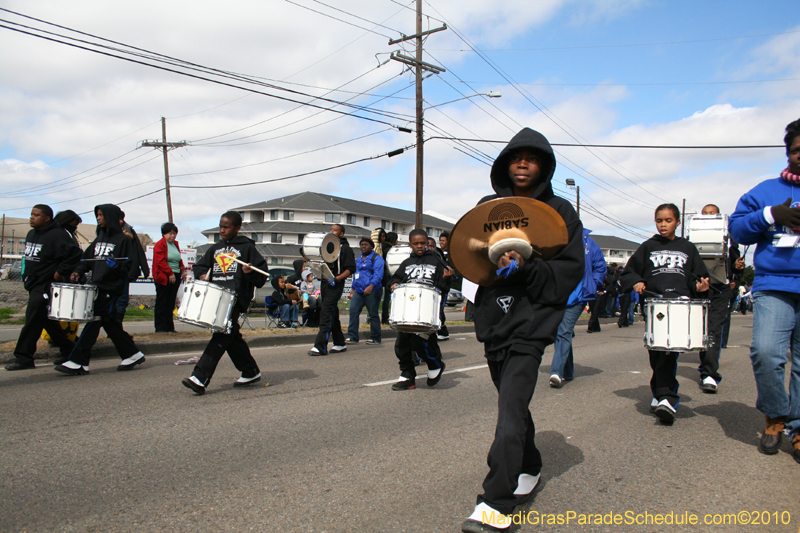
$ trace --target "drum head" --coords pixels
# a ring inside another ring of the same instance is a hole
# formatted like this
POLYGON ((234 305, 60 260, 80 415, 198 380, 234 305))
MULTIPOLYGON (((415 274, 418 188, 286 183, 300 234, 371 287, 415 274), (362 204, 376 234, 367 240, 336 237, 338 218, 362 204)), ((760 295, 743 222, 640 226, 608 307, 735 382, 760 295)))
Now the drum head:
POLYGON ((320 248, 320 254, 325 262, 331 263, 337 260, 339 256, 341 243, 340 242, 339 237, 332 233, 328 233, 323 239, 320 248))
POLYGON ((556 255, 568 242, 568 232, 562 217, 552 208, 541 201, 522 197, 506 197, 489 201, 477 206, 464 215, 453 228, 450 239, 450 256, 455 269, 466 278, 482 286, 500 285, 505 281, 496 275, 497 265, 489 259, 489 249, 503 239, 504 234, 508 232, 508 238, 524 238, 532 245, 532 257, 539 257, 546 260, 556 255))

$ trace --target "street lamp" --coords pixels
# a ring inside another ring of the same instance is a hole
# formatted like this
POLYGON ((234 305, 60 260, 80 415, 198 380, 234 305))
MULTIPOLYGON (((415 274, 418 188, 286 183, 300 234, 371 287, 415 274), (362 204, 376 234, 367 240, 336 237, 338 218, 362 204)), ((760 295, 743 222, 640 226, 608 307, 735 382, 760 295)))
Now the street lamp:
POLYGON ((576 185, 575 180, 571 178, 566 179, 566 186, 576 189, 576 211, 579 218, 580 218, 580 187, 576 185))
POLYGON ((445 105, 455 102, 467 99, 476 97, 481 96, 489 98, 500 98, 503 94, 496 92, 489 92, 487 93, 483 93, 471 95, 460 98, 442 103, 427 107, 426 110, 445 105))

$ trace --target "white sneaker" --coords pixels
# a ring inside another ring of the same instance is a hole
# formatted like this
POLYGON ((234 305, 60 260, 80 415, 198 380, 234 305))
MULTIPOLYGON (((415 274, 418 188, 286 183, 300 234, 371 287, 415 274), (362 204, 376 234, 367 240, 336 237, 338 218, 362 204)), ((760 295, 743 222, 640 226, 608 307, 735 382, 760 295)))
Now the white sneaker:
POLYGON ((252 377, 248 378, 242 377, 238 378, 236 382, 235 381, 233 387, 240 387, 249 385, 261 380, 261 373, 259 373, 252 377))
POLYGON ((562 385, 562 379, 556 374, 552 374, 549 379, 549 385, 554 388, 560 388, 562 385))
POLYGON ((650 412, 654 413, 659 403, 657 399, 655 398, 654 397, 651 401, 650 408, 650 412))
POLYGON ((702 388, 703 392, 708 393, 716 393, 718 385, 716 381, 712 377, 708 376, 703 380, 702 384, 702 388))
POLYGON ((475 522, 486 525, 499 530, 504 530, 509 528, 512 523, 512 515, 504 515, 493 509, 485 503, 480 503, 475 508, 474 512, 470 516, 462 527, 463 532, 471 529, 463 529, 470 522, 475 522))
POLYGON ((675 408, 670 404, 668 400, 665 399, 658 402, 655 412, 656 416, 665 424, 671 424, 674 420, 674 416, 676 412, 675 408))
POLYGON ((513 494, 517 497, 518 504, 523 503, 529 499, 540 480, 540 474, 532 475, 523 473, 518 476, 518 485, 513 494))
POLYGON ((336 353, 340 353, 346 351, 347 347, 343 345, 341 346, 333 345, 330 351, 336 353))

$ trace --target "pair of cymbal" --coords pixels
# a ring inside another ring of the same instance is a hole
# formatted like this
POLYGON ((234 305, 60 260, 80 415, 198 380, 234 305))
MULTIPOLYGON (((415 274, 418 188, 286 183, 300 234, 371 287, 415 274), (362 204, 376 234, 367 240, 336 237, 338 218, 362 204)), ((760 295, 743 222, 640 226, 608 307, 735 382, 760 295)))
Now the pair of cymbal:
POLYGON ((564 221, 557 211, 541 201, 523 197, 507 197, 496 199, 480 204, 461 217, 451 232, 449 248, 450 258, 456 270, 467 279, 483 286, 491 286, 503 284, 505 280, 496 274, 498 260, 506 251, 514 250, 524 258, 539 257, 546 260, 556 255, 568 243, 568 232, 564 221))

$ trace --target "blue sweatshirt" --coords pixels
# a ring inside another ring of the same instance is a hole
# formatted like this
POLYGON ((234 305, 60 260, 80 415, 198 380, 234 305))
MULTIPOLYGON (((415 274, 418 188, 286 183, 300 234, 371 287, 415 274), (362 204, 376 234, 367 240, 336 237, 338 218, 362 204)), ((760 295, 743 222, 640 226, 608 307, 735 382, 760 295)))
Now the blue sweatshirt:
POLYGON ((772 244, 775 233, 792 233, 791 229, 771 223, 766 217, 771 216, 771 212, 765 215, 765 208, 781 204, 788 198, 792 199, 792 207, 800 207, 800 187, 792 185, 780 178, 763 181, 740 198, 735 211, 729 218, 729 231, 734 240, 743 245, 758 244, 754 257, 755 277, 752 292, 771 290, 796 293, 800 293, 800 249, 797 245, 793 248, 777 248, 772 244))
POLYGON ((361 255, 356 258, 356 272, 352 284, 353 290, 363 295, 364 290, 371 284, 374 290, 382 287, 382 283, 384 272, 384 259, 373 251, 365 257, 361 255))
POLYGON ((585 261, 585 266, 583 278, 576 288, 570 295, 567 304, 567 308, 580 303, 596 299, 597 289, 603 285, 607 267, 601 250, 594 240, 589 237, 591 230, 584 228, 583 233, 585 261))

